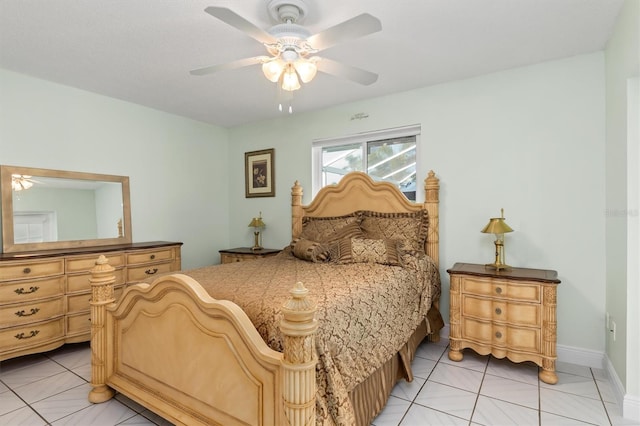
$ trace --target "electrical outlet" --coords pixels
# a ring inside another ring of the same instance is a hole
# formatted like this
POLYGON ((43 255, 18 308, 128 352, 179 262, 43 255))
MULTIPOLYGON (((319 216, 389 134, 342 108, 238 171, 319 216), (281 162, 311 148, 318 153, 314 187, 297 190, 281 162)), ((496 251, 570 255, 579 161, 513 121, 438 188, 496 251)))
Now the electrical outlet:
POLYGON ((610 329, 612 333, 612 337, 614 342, 616 341, 616 325, 615 321, 611 321, 611 329, 610 329))
POLYGON ((607 330, 610 330, 610 315, 607 311, 606 313, 605 320, 605 326, 607 330))

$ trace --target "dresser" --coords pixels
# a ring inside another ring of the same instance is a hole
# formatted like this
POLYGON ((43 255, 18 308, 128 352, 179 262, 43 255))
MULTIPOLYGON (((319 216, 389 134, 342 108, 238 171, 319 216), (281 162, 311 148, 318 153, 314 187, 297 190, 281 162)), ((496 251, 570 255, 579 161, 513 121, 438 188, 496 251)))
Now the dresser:
POLYGON ((104 255, 115 269, 116 283, 115 297, 119 296, 127 284, 138 282, 162 273, 177 271, 181 268, 181 242, 152 242, 72 249, 14 253, 0 253, 0 361, 18 356, 50 350, 63 344, 90 340, 91 322, 90 306, 91 290, 89 281, 90 273, 99 255, 104 255))
POLYGON ((515 362, 532 361, 542 368, 538 376, 544 383, 555 384, 558 380, 555 372, 557 319, 556 314, 557 286, 560 282, 557 277, 557 272, 552 270, 517 268, 497 271, 478 264, 456 263, 448 272, 450 276, 450 345, 449 358, 454 361, 462 361, 464 348, 470 348, 482 355, 491 354, 498 358, 507 358, 515 362))
POLYGON ((254 260, 262 258, 276 255, 282 251, 281 249, 273 249, 265 248, 258 250, 254 250, 248 247, 242 247, 238 248, 226 249, 219 251, 222 264, 254 260))

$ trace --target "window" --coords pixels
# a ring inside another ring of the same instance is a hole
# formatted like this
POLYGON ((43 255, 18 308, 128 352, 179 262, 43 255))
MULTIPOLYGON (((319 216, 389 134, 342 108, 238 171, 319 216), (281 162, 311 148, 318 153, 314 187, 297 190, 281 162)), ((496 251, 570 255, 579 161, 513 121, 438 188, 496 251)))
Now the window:
POLYGON ((332 139, 313 141, 313 175, 314 179, 313 190, 314 195, 324 186, 337 183, 344 175, 352 171, 364 171, 375 180, 391 182, 399 187, 409 200, 416 201, 417 152, 417 139, 420 129, 419 125, 406 128, 393 129, 332 139))

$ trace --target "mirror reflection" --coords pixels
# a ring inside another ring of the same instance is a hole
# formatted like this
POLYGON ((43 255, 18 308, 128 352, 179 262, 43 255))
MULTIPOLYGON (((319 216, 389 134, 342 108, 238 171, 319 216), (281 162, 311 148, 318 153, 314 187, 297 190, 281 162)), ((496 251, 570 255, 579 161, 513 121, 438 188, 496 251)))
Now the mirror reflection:
POLYGON ((3 247, 5 252, 88 246, 93 245, 122 244, 131 242, 128 183, 128 177, 2 166, 2 211, 3 247))
POLYGON ((14 240, 15 244, 42 242, 78 240, 122 237, 122 192, 120 183, 97 181, 85 181, 68 179, 35 177, 20 175, 13 175, 13 196, 14 240))

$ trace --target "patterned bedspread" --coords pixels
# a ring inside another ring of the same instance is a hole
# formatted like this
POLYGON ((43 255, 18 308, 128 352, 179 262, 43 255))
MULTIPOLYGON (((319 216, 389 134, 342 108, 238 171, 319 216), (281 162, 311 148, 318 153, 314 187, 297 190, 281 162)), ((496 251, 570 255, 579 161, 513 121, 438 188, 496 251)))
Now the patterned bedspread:
POLYGON ((355 423, 353 410, 348 393, 395 354, 404 344, 426 315, 434 298, 439 295, 440 283, 438 269, 429 258, 404 255, 403 266, 392 266, 373 263, 353 263, 347 264, 315 263, 298 259, 286 248, 280 255, 259 260, 206 267, 183 272, 198 281, 213 298, 232 300, 244 310, 267 343, 273 350, 282 351, 282 340, 278 326, 281 319, 280 309, 289 296, 289 292, 296 282, 301 281, 309 290, 309 295, 318 305, 317 319, 319 323, 316 344, 319 361, 317 369, 318 388, 317 409, 318 424, 331 425, 351 425, 355 423))

